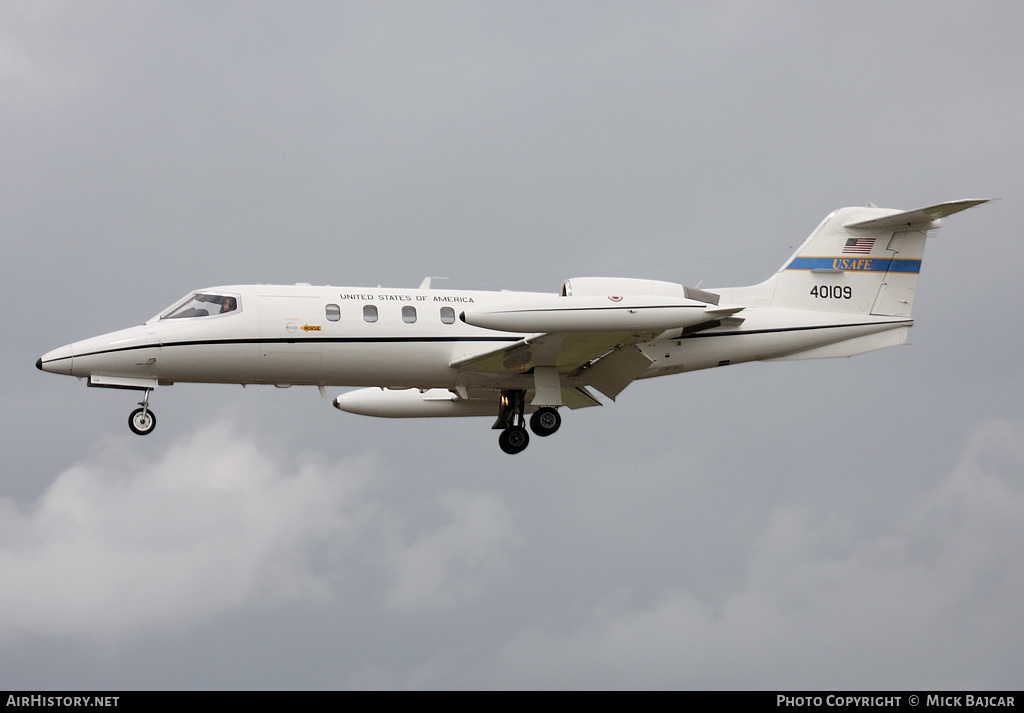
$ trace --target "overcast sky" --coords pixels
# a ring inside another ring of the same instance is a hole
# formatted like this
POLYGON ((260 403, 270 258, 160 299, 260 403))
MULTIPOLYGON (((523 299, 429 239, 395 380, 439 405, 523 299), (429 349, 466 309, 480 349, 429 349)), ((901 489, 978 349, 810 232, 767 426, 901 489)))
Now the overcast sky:
POLYGON ((0 1, 0 325, 0 440, 0 688, 1020 688, 1024 682, 1024 368, 1021 364, 1021 189, 1024 184, 1024 6, 1017 2, 151 2, 59 2, 0 1), (386 421, 339 413, 313 389, 176 385, 152 396, 160 427, 143 440, 126 428, 137 395, 36 371, 36 357, 68 342, 140 323, 197 287, 256 282, 415 287, 425 275, 448 276, 446 287, 556 291, 565 278, 588 275, 647 277, 715 288, 764 280, 833 208, 869 203, 907 210, 961 197, 1003 199, 949 218, 925 254, 909 346, 838 360, 743 365, 633 384, 609 406, 567 413, 561 431, 513 458, 500 452, 489 419, 386 421))

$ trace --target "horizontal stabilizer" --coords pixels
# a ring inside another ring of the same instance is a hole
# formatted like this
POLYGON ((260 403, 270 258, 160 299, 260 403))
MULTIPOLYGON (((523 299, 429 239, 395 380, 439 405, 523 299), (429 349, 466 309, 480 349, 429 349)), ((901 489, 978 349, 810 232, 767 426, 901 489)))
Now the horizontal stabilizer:
POLYGON ((898 212, 884 217, 845 224, 844 228, 852 229, 905 227, 931 223, 945 217, 989 201, 989 199, 967 199, 965 200, 951 201, 911 211, 898 212))

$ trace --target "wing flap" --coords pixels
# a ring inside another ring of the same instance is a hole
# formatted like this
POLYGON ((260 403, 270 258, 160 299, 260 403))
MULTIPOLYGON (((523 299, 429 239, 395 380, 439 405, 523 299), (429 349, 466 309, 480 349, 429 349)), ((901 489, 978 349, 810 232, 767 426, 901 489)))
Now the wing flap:
POLYGON ((653 361, 633 345, 627 345, 615 349, 588 366, 583 373, 585 380, 603 394, 614 401, 616 396, 645 371, 653 361))
POLYGON ((562 390, 562 401, 565 406, 572 410, 594 406, 601 406, 601 404, 585 387, 564 388, 562 390))

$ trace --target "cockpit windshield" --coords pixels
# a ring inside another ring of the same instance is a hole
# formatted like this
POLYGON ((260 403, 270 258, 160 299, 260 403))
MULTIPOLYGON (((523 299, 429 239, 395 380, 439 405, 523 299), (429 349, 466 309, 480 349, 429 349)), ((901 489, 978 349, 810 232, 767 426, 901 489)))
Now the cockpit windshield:
POLYGON ((203 317, 234 312, 239 309, 238 297, 234 295, 222 295, 203 293, 195 293, 163 315, 160 319, 174 319, 203 317))

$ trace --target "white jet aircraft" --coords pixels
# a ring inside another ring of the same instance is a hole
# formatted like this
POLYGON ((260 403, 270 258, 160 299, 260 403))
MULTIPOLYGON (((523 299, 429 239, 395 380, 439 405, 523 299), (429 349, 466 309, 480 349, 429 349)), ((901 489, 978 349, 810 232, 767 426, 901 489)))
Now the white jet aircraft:
POLYGON ((209 288, 194 292, 143 325, 65 345, 42 356, 35 365, 41 370, 87 379, 89 386, 141 390, 145 396, 128 420, 132 431, 143 436, 154 429, 156 420, 148 402, 155 387, 180 382, 292 385, 337 386, 367 387, 339 395, 333 405, 346 412, 383 417, 498 416, 492 428, 501 430, 499 444, 506 453, 520 453, 529 443, 525 414, 535 436, 551 436, 560 426, 559 406, 574 409, 600 405, 591 388, 612 400, 634 380, 751 361, 843 357, 904 343, 912 322, 910 315, 928 230, 939 228, 942 218, 987 201, 962 199, 907 212, 870 206, 841 209, 831 213, 770 279, 752 286, 702 290, 667 282, 627 278, 589 277, 566 280, 558 294, 430 289, 429 277, 418 289, 245 285, 209 288))

